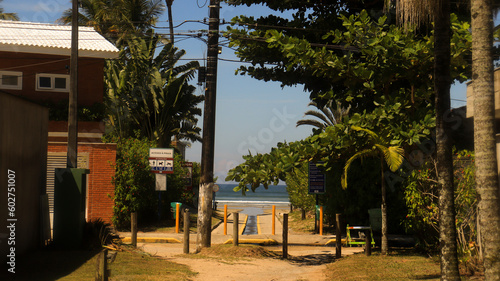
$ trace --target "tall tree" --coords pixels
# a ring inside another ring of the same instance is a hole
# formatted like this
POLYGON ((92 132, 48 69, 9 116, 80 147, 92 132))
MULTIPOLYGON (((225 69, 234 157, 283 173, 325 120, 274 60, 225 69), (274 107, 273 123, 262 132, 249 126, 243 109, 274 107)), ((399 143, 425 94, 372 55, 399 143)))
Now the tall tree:
MULTIPOLYGON (((1 6, 0 9, 0 19, 5 20, 11 20, 18 21, 19 19, 18 15, 15 13, 5 13, 3 8, 1 6)), ((4 1, 2 0, 0 0, 0 3, 4 1)))
MULTIPOLYGON (((450 125, 445 122, 450 111, 450 87, 452 81, 450 71, 451 53, 450 44, 451 37, 450 0, 429 1, 396 0, 396 12, 404 24, 409 26, 416 25, 429 20, 434 20, 434 83, 436 118, 436 153, 438 181, 440 186, 439 203, 439 210, 440 256, 442 280, 461 280, 458 268, 457 243, 457 238, 455 222, 453 164, 450 125)), ((389 7, 392 1, 388 0, 385 7, 389 7)))
POLYGON ((171 43, 174 44, 174 31, 173 22, 172 9, 172 5, 174 0, 165 0, 167 6, 168 20, 169 22, 170 38, 171 43))
POLYGON ((498 179, 498 167, 496 155, 495 124, 495 105, 492 50, 493 44, 493 29, 492 0, 472 0, 471 6, 472 18, 472 68, 473 72, 472 81, 474 96, 474 137, 476 161, 476 187, 479 198, 478 209, 481 238, 484 250, 485 280, 500 280, 500 195, 498 179))
MULTIPOLYGON (((136 33, 144 33, 152 27, 156 22, 159 16, 164 11, 164 6, 160 0, 80 0, 81 7, 79 10, 78 21, 80 25, 94 27, 97 31, 108 39, 114 42, 121 39, 136 33)), ((58 21, 65 24, 69 24, 72 20, 72 11, 69 9, 64 12, 62 16, 58 21)))
POLYGON ((105 79, 108 89, 106 99, 107 108, 110 115, 109 119, 117 134, 123 137, 133 135, 136 130, 140 131, 141 135, 157 142, 160 147, 166 147, 170 144, 172 136, 177 136, 179 140, 186 139, 190 141, 201 141, 199 133, 201 129, 195 126, 201 113, 201 109, 196 106, 203 101, 203 97, 194 95, 195 87, 188 84, 199 65, 195 60, 182 65, 176 65, 185 53, 183 50, 179 51, 170 44, 165 45, 157 55, 156 49, 161 40, 160 36, 150 34, 150 37, 145 39, 140 37, 129 40, 128 47, 120 51, 120 59, 107 62, 107 70, 105 79))

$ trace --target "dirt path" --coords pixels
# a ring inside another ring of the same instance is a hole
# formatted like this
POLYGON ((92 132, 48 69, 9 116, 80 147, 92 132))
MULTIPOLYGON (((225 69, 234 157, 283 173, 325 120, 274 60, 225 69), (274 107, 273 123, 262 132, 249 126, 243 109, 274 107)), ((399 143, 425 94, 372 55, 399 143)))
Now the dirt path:
MULTIPOLYGON (((141 244, 143 250, 152 254, 163 257, 168 260, 177 263, 189 266, 191 270, 199 274, 190 280, 199 281, 229 281, 233 280, 238 281, 288 281, 305 280, 318 281, 325 280, 325 273, 327 264, 335 261, 335 248, 323 246, 297 246, 289 247, 288 252, 291 257, 287 260, 280 259, 281 253, 279 253, 278 258, 262 257, 257 257, 253 254, 242 258, 231 258, 231 254, 224 254, 230 258, 223 258, 209 255, 195 256, 182 255, 182 245, 176 244, 148 244, 141 244)), ((362 248, 343 248, 342 255, 347 255, 362 251, 362 248)), ((280 251, 281 247, 266 247, 266 250, 273 251, 280 251)))
POLYGON ((289 280, 325 280, 325 276, 326 264, 320 265, 305 265, 297 263, 293 263, 283 260, 267 258, 265 259, 247 259, 234 262, 229 262, 207 259, 175 258, 168 258, 174 262, 188 265, 194 271, 199 273, 193 280, 214 281, 257 281, 264 280, 268 281, 289 280))

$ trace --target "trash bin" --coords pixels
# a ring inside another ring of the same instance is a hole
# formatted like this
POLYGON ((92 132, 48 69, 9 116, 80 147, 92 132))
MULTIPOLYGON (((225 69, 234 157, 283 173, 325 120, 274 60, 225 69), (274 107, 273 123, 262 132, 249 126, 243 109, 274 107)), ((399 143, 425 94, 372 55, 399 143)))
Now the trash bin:
POLYGON ((320 213, 320 208, 323 207, 323 211, 325 211, 325 210, 324 206, 319 205, 315 205, 316 214, 316 218, 317 216, 319 219, 320 213))
POLYGON ((176 205, 179 204, 179 209, 180 211, 182 207, 182 203, 178 202, 171 202, 171 210, 173 219, 176 219, 176 205))

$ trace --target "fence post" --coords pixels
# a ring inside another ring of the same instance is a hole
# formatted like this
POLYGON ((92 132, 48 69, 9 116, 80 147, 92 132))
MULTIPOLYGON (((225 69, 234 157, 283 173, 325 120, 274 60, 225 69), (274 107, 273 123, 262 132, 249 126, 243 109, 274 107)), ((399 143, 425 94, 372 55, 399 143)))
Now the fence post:
POLYGON ((225 204, 224 207, 224 235, 227 235, 227 204, 225 204))
POLYGON ((371 239, 372 241, 371 233, 371 229, 367 229, 366 231, 365 229, 365 252, 366 256, 371 256, 371 239))
POLYGON ((133 247, 137 247, 137 214, 136 212, 132 212, 131 215, 131 243, 133 247))
POLYGON ((276 206, 274 205, 272 205, 272 235, 275 235, 275 220, 276 210, 276 206))
POLYGON ((234 246, 238 246, 238 237, 239 233, 238 229, 239 219, 239 213, 235 212, 233 212, 233 244, 234 246))
POLYGON ((286 259, 288 258, 287 248, 288 246, 288 214, 284 213, 286 214, 283 214, 283 229, 282 233, 283 237, 283 258, 286 259))
POLYGON ((189 246, 190 228, 190 213, 188 208, 186 208, 184 212, 184 245, 183 250, 184 254, 189 254, 189 246))
POLYGON ((319 226, 319 235, 323 235, 323 206, 320 206, 320 211, 319 226))
POLYGON ((336 214, 336 258, 341 258, 341 247, 342 249, 341 240, 341 214, 336 214))
POLYGON ((97 257, 96 270, 95 280, 98 281, 108 281, 107 259, 107 257, 108 249, 103 249, 98 255, 97 257))
POLYGON ((179 233, 180 216, 180 205, 178 202, 176 205, 176 227, 175 229, 176 233, 179 233))

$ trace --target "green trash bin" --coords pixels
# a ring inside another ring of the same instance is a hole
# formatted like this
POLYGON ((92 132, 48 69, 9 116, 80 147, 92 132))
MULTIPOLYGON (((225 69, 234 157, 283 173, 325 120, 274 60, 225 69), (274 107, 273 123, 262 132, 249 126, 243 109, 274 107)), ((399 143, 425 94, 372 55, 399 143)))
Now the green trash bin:
POLYGON ((179 209, 180 211, 182 207, 182 203, 178 202, 171 202, 171 210, 173 219, 176 219, 176 205, 179 204, 179 209))

